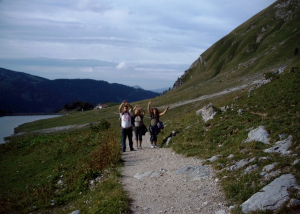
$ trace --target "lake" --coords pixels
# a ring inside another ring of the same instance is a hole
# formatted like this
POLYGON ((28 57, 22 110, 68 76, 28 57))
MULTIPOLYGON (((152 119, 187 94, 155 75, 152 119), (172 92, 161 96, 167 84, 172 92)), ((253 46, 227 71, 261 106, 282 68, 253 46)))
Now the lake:
POLYGON ((5 143, 4 138, 5 137, 9 136, 14 134, 14 128, 15 128, 22 124, 38 120, 51 118, 60 116, 62 115, 27 115, 25 116, 6 116, 0 117, 0 144, 1 144, 5 143))

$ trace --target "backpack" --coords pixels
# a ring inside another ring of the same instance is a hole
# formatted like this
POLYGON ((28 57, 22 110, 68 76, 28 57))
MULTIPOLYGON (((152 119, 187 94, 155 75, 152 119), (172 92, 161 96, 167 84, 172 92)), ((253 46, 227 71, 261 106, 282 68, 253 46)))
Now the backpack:
POLYGON ((163 122, 159 121, 157 123, 158 129, 164 129, 164 125, 163 122))
POLYGON ((148 130, 146 126, 144 124, 142 127, 142 135, 145 135, 148 130))
POLYGON ((134 128, 135 124, 135 117, 137 116, 133 115, 135 116, 131 116, 131 124, 134 128))

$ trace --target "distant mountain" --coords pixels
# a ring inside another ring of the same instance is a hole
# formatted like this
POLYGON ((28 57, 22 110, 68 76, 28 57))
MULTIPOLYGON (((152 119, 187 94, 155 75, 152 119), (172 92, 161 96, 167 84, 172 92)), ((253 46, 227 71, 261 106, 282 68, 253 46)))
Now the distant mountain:
MULTIPOLYGON (((169 90, 170 88, 171 90, 171 87, 168 87, 164 88, 154 89, 150 90, 150 91, 161 94, 162 93, 169 90)), ((132 88, 139 89, 143 89, 143 88, 137 85, 131 87, 134 87, 132 88)))
POLYGON ((21 113, 42 112, 52 112, 64 107, 65 103, 71 103, 78 100, 91 103, 95 105, 99 103, 110 102, 121 102, 126 99, 130 102, 152 98, 159 95, 158 93, 115 83, 111 84, 105 81, 100 80, 82 79, 62 79, 50 80, 21 72, 18 72, 2 68, 0 68, 0 110, 8 112, 9 111, 21 113))
POLYGON ((168 87, 164 88, 156 89, 150 90, 153 92, 160 93, 160 94, 170 89, 172 87, 168 87))
POLYGON ((137 85, 133 86, 131 86, 135 89, 143 89, 143 88, 137 85))

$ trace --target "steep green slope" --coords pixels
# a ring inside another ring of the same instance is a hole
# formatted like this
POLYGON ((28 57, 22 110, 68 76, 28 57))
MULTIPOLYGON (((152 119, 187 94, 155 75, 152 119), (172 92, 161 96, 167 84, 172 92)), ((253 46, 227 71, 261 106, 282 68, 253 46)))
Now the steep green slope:
POLYGON ((256 79, 261 78, 262 74, 271 71, 275 72, 279 69, 291 64, 297 54, 296 50, 300 48, 300 30, 299 26, 300 20, 300 5, 299 0, 288 1, 284 0, 279 0, 244 23, 235 29, 230 33, 218 41, 203 53, 200 56, 174 85, 178 86, 180 81, 184 83, 180 86, 169 92, 169 95, 174 97, 174 100, 188 99, 210 93, 213 93, 239 85, 247 83, 256 79))

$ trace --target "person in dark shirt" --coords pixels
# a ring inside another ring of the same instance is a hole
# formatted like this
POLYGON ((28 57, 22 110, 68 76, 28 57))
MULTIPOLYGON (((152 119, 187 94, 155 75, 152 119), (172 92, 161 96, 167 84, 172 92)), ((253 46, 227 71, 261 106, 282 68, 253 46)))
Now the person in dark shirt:
POLYGON ((169 108, 169 106, 161 113, 158 112, 160 111, 156 108, 151 108, 150 110, 151 101, 151 99, 148 103, 148 105, 147 109, 149 114, 150 114, 151 118, 150 124, 150 128, 149 128, 151 136, 150 139, 151 144, 151 148, 156 148, 157 146, 157 137, 159 130, 157 124, 159 120, 159 118, 165 114, 169 108))

